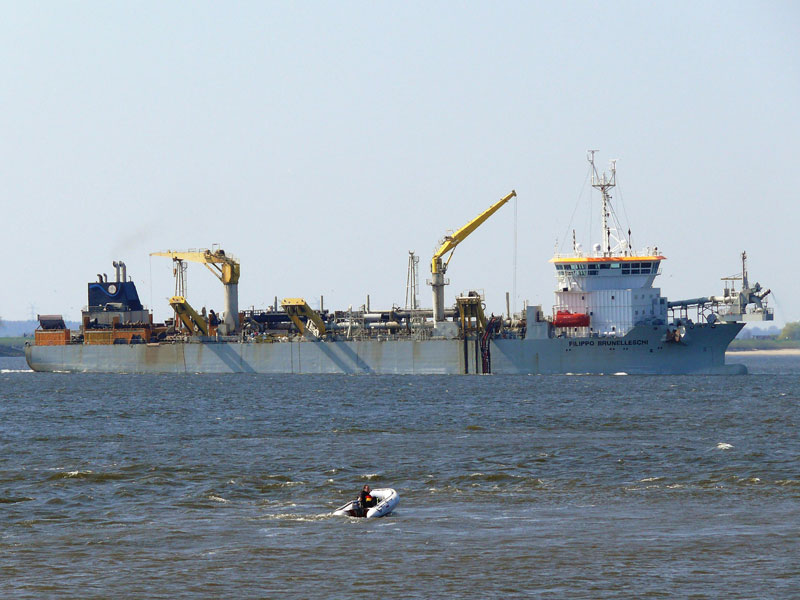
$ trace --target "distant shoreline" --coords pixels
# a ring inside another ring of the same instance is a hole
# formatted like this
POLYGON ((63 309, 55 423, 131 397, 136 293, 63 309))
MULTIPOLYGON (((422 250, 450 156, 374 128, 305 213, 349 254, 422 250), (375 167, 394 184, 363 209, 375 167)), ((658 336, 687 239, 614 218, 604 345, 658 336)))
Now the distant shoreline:
POLYGON ((751 350, 743 349, 730 349, 725 354, 757 356, 800 356, 800 348, 785 348, 781 349, 755 349, 751 350))

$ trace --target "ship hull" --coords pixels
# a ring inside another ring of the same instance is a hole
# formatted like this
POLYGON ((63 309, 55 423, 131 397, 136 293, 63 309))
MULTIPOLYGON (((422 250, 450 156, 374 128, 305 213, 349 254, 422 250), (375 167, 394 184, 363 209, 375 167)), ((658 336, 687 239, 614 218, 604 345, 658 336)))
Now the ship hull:
POLYGON ((743 365, 726 365, 725 352, 744 324, 733 323, 722 325, 701 324, 688 326, 682 340, 678 342, 666 342, 666 330, 662 327, 635 326, 624 338, 558 338, 531 340, 495 340, 492 345, 491 369, 494 374, 599 374, 742 374, 747 372, 743 365))
MULTIPOLYGON (((283 374, 481 374, 484 363, 477 340, 414 340, 312 341, 298 340, 277 343, 199 342, 144 344, 29 346, 25 350, 28 363, 34 371, 124 373, 262 373, 283 374)), ((681 342, 665 342, 665 328, 637 326, 622 338, 591 338, 495 339, 490 342, 490 372, 494 374, 613 374, 737 374, 747 372, 743 365, 725 365, 725 350, 743 325, 733 323, 721 325, 695 325, 688 328, 681 342)))

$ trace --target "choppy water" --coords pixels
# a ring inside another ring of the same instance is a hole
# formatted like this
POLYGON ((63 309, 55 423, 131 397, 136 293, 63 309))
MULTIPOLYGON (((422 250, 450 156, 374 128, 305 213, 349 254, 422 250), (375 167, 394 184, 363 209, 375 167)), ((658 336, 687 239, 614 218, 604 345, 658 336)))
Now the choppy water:
POLYGON ((466 598, 791 598, 800 596, 800 440, 800 358, 743 358, 753 374, 743 377, 597 377, 133 376, 42 374, 23 372, 25 361, 0 359, 0 597, 150 597, 430 598, 443 595, 466 598), (355 495, 364 482, 398 489, 402 503, 392 516, 371 521, 332 517, 329 512, 355 495))

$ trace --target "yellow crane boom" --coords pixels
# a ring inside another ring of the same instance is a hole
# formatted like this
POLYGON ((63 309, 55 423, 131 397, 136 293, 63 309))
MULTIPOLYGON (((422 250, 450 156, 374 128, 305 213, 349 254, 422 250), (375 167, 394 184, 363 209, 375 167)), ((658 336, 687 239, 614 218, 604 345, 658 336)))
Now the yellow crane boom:
POLYGON ((183 296, 173 296, 169 302, 178 317, 192 335, 199 333, 203 335, 209 335, 208 326, 204 318, 195 311, 189 304, 183 296))
POLYGON ((326 332, 326 327, 319 314, 308 306, 307 302, 302 298, 286 298, 282 300, 281 305, 284 309, 301 334, 306 335, 310 334, 315 338, 320 338, 325 336, 326 332), (301 319, 306 318, 305 324, 301 319))
POLYGON ((238 261, 233 257, 226 255, 225 251, 221 249, 213 251, 206 249, 201 249, 196 251, 167 251, 151 253, 151 256, 169 257, 176 261, 184 261, 204 264, 223 284, 237 284, 240 276, 240 266, 238 261))
POLYGON ((512 198, 516 196, 516 192, 512 190, 513 191, 501 199, 468 223, 450 235, 444 237, 444 242, 434 254, 432 259, 431 268, 432 273, 445 273, 456 246, 465 239, 490 217, 500 208, 512 198), (447 259, 443 263, 442 258, 447 252, 451 252, 447 259))
POLYGON ((431 271, 432 275, 431 282, 433 298, 433 317, 435 324, 444 320, 444 286, 448 283, 444 277, 456 246, 465 239, 498 210, 512 198, 516 196, 517 192, 513 191, 495 203, 482 213, 452 234, 445 237, 442 244, 433 255, 431 263, 431 271), (445 262, 442 257, 449 252, 450 253, 445 262))

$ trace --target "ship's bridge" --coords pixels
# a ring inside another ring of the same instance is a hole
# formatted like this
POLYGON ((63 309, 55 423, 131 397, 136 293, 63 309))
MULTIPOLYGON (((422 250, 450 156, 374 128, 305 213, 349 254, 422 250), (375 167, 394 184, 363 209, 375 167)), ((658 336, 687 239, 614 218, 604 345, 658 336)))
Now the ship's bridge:
POLYGON ((555 322, 559 320, 559 311, 588 317, 589 324, 583 327, 561 328, 561 334, 568 336, 623 336, 636 324, 662 322, 666 320, 666 300, 660 296, 660 289, 653 287, 653 283, 660 270, 660 262, 666 258, 657 253, 644 252, 636 255, 611 255, 587 257, 577 254, 570 256, 557 256, 550 260, 555 264, 558 284, 556 291, 555 322))
POLYGON ((599 257, 567 256, 557 255, 549 261, 555 264, 558 283, 558 291, 591 291, 617 289, 630 289, 651 288, 655 278, 659 273, 660 264, 665 257, 657 254, 636 256, 609 256, 599 257))

